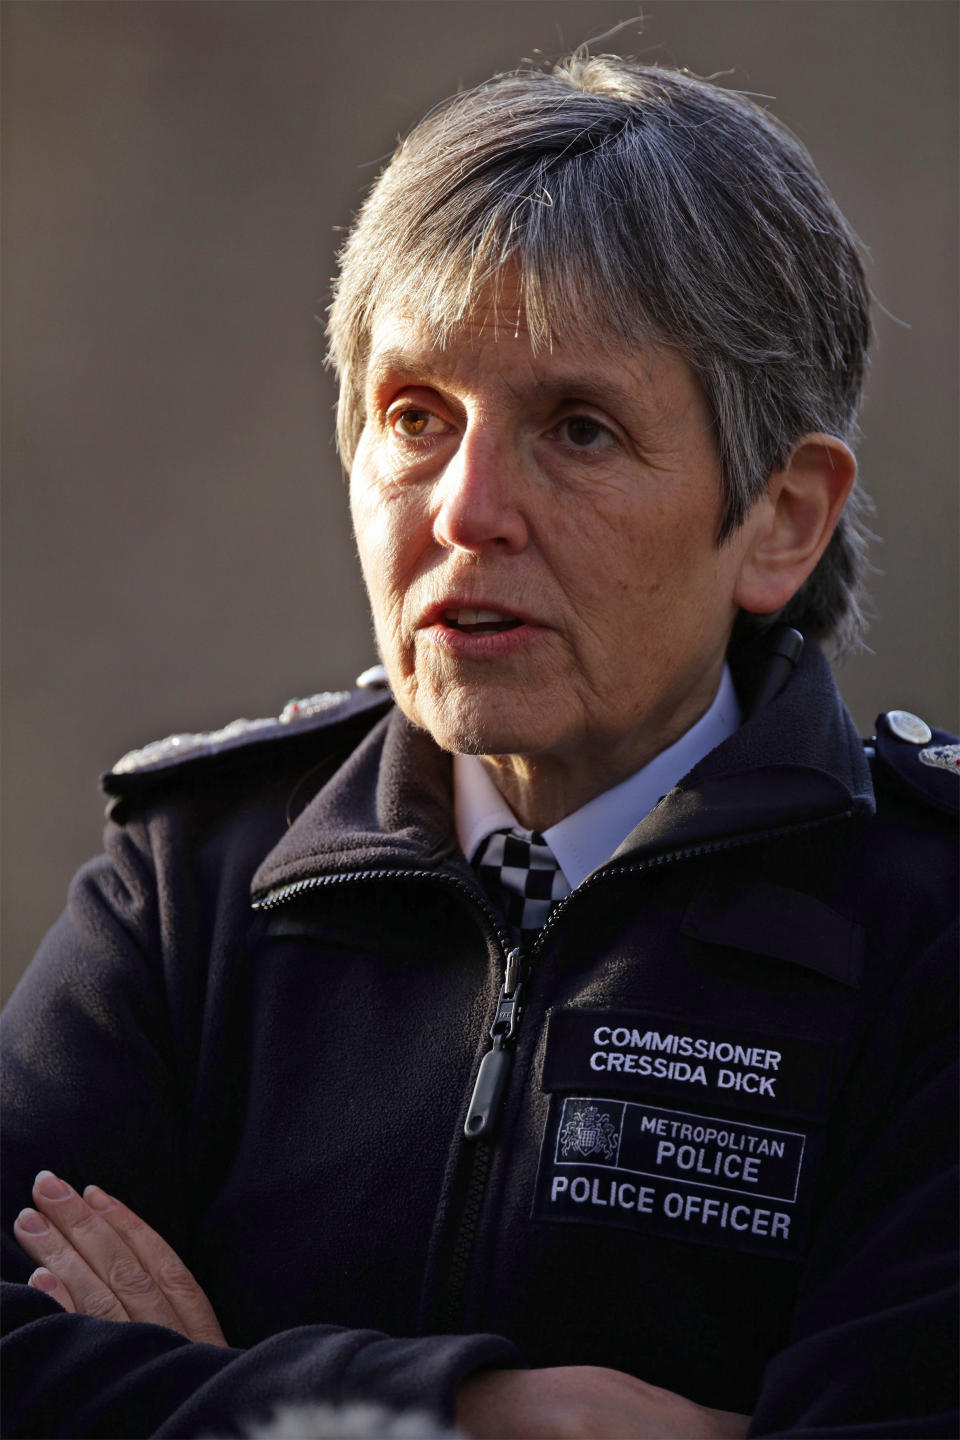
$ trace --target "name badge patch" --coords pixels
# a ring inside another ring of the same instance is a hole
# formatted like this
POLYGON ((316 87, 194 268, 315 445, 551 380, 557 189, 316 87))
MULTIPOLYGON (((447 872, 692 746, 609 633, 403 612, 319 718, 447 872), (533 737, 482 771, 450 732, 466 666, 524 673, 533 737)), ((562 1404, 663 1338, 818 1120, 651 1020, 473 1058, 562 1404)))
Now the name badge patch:
POLYGON ((800 1253, 805 1236, 807 1208, 801 1178, 810 1159, 810 1137, 798 1131, 625 1100, 584 1096, 553 1096, 532 1209, 534 1218, 602 1224, 786 1258, 800 1253))
POLYGON ((654 1093, 695 1109, 714 1103, 775 1118, 787 1115, 821 1117, 826 1111, 832 1087, 832 1055, 822 1044, 787 1034, 761 1034, 737 1023, 721 1020, 710 1022, 649 1012, 610 1011, 574 1008, 554 1011, 550 1016, 542 1085, 546 1091, 581 1091, 588 1087, 634 1096, 654 1093))

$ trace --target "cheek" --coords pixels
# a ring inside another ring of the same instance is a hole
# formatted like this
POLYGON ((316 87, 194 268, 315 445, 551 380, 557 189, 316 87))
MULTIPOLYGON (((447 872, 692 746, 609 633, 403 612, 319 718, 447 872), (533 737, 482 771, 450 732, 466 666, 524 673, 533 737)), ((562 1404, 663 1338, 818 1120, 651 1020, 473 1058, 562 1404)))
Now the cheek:
POLYGON ((350 506, 355 538, 365 580, 372 599, 388 591, 403 568, 405 552, 411 547, 413 531, 412 518, 402 495, 362 476, 351 481, 350 506))
POLYGON ((364 472, 357 474, 351 482, 350 503, 355 537, 381 657, 388 668, 396 697, 403 705, 403 687, 412 667, 412 634, 409 615, 405 616, 405 604, 423 555, 423 521, 420 502, 410 490, 381 484, 364 472))
POLYGON ((671 506, 651 504, 642 514, 625 506, 616 525, 609 528, 607 545, 591 565, 594 593, 607 614, 608 632, 635 657, 644 656, 644 663, 658 662, 677 647, 697 650, 701 641, 713 649, 717 633, 727 631, 731 614, 727 582, 711 530, 704 524, 691 523, 691 517, 675 514, 671 506))
POLYGON ((656 582, 656 589, 688 591, 692 580, 696 589, 703 577, 711 575, 716 567, 717 550, 715 545, 712 512, 706 516, 696 493, 688 499, 679 485, 640 511, 632 507, 625 511, 618 529, 618 543, 621 549, 635 558, 635 571, 656 582))

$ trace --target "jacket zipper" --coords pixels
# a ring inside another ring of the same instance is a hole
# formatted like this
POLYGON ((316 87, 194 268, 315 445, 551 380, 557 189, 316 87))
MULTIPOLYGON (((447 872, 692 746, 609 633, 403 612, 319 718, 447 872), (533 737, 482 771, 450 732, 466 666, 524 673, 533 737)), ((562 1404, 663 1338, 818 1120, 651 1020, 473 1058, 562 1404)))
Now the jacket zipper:
POLYGON ((573 902, 583 893, 611 880, 687 859, 770 841, 853 818, 851 809, 833 815, 748 836, 726 838, 603 869, 587 879, 555 906, 526 955, 519 947, 510 948, 495 912, 465 880, 431 871, 378 870, 310 877, 280 887, 252 905, 256 911, 270 911, 308 890, 327 886, 386 879, 424 880, 450 885, 460 890, 488 924, 506 958, 505 971, 489 1033, 494 1042, 481 1061, 463 1129, 472 1150, 458 1231, 449 1256, 447 1285, 437 1312, 440 1330, 455 1332, 462 1322, 462 1309, 473 1245, 480 1218, 493 1152, 493 1137, 506 1092, 523 1005, 534 959, 542 950, 544 941, 573 902))
POLYGON ((421 880, 455 887, 465 895, 474 909, 481 912, 504 953, 508 950, 507 938, 492 907, 487 904, 482 894, 464 880, 454 876, 432 870, 413 870, 376 869, 353 872, 339 872, 334 874, 308 877, 277 887, 262 898, 251 901, 253 911, 263 912, 275 909, 309 890, 325 887, 384 880, 421 880))
POLYGON ((512 1060, 512 1043, 516 1034, 522 1011, 523 990, 522 973, 522 951, 514 947, 507 955, 505 974, 498 996, 494 1019, 489 1031, 493 1046, 483 1056, 474 1087, 464 1127, 465 1138, 472 1140, 490 1137, 494 1131, 508 1081, 512 1060))

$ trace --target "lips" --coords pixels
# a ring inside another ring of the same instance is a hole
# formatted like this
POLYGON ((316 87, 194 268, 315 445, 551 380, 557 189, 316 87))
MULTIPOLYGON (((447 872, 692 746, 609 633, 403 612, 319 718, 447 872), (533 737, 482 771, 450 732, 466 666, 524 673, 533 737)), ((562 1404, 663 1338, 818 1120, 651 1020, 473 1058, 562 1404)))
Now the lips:
POLYGON ((512 613, 492 609, 455 606, 444 609, 442 616, 442 623, 467 635, 488 634, 497 634, 516 628, 525 623, 512 613))
POLYGON ((553 632, 551 626, 499 597, 490 596, 448 594, 444 598, 424 606, 415 627, 425 642, 449 658, 459 661, 490 663, 528 655, 532 648, 542 645, 553 632))
POLYGON ((422 606, 416 624, 418 629, 425 630, 437 627, 465 633, 496 633, 525 626, 537 626, 542 623, 519 607, 498 597, 488 596, 459 596, 449 594, 443 598, 422 606))

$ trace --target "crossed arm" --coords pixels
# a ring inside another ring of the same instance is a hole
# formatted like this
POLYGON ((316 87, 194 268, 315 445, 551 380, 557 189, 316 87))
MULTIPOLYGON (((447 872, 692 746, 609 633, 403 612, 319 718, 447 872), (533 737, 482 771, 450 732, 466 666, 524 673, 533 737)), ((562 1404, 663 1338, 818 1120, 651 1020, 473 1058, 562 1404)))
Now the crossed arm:
MULTIPOLYGON (((67 1311, 122 1323, 136 1321, 159 1324, 201 1344, 228 1345, 212 1307, 196 1280, 166 1241, 124 1204, 92 1184, 81 1195, 54 1174, 42 1170, 33 1187, 33 1206, 22 1210, 14 1226, 17 1241, 37 1266, 27 1283, 50 1296, 67 1311)), ((456 1418, 459 1429, 474 1440, 508 1435, 520 1440, 545 1440, 549 1437, 575 1437, 579 1440, 635 1440, 645 1437, 682 1440, 720 1440, 747 1435, 748 1416, 704 1407, 619 1371, 590 1366, 533 1370, 483 1370, 468 1377, 459 1387, 456 1418)))

